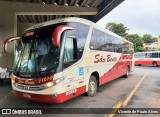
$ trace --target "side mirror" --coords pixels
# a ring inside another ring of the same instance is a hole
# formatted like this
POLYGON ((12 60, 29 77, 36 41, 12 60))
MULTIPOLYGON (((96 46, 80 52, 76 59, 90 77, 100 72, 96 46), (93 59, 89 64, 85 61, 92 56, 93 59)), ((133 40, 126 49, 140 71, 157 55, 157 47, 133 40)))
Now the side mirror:
POLYGON ((54 31, 52 36, 52 40, 53 46, 58 47, 60 47, 60 43, 62 34, 65 30, 72 30, 75 28, 65 25, 60 25, 62 26, 58 26, 54 31))
POLYGON ((3 44, 4 53, 7 53, 8 51, 8 46, 9 42, 10 42, 21 39, 21 37, 15 36, 13 37, 12 37, 5 39, 4 43, 3 44))

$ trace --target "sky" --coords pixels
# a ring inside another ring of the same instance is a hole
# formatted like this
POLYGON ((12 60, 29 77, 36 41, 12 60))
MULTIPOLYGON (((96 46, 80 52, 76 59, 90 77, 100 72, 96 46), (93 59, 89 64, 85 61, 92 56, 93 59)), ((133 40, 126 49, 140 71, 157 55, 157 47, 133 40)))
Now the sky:
POLYGON ((123 2, 100 20, 96 23, 103 27, 109 22, 113 22, 120 23, 124 24, 129 30, 129 33, 132 34, 138 34, 141 36, 144 34, 150 34, 155 37, 158 37, 160 34, 160 0, 126 0, 123 2))

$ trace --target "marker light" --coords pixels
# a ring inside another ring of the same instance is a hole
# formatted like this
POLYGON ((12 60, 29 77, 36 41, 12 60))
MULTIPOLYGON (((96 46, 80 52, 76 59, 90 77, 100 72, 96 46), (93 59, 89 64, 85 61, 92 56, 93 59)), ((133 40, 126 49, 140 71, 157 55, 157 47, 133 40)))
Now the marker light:
POLYGON ((34 34, 34 32, 28 32, 30 33, 26 33, 25 36, 25 37, 29 36, 33 36, 34 34))

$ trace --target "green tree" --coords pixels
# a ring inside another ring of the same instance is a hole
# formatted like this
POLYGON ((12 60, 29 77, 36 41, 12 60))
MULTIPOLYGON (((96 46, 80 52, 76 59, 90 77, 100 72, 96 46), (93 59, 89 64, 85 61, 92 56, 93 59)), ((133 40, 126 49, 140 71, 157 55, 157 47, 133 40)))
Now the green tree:
POLYGON ((146 50, 143 48, 143 41, 138 34, 131 34, 126 36, 125 37, 125 38, 134 44, 134 48, 135 52, 142 52, 146 50))
POLYGON ((127 29, 124 25, 125 24, 120 24, 122 23, 118 24, 113 22, 109 22, 111 23, 107 23, 106 28, 107 29, 117 34, 122 37, 125 37, 127 35, 127 31, 126 33, 127 29))
POLYGON ((156 38, 149 34, 144 34, 141 38, 144 42, 145 43, 152 43, 156 41, 156 38))
POLYGON ((135 52, 142 52, 146 51, 144 48, 144 47, 139 46, 135 48, 135 52))

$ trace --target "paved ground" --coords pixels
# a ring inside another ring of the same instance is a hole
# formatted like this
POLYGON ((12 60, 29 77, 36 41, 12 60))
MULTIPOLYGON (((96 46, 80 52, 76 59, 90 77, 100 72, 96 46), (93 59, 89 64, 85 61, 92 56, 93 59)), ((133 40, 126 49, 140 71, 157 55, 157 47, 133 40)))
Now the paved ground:
MULTIPOLYGON (((129 103, 126 108, 160 108, 160 67, 156 68, 150 67, 145 67, 141 66, 136 68, 136 72, 138 69, 140 73, 144 73, 148 72, 148 74, 138 89, 129 103)), ((156 115, 158 114, 152 114, 148 115, 140 114, 142 115, 138 115, 138 117, 144 117, 142 116, 151 117, 160 117, 160 114, 156 115)), ((134 117, 136 115, 128 115, 125 114, 121 115, 117 115, 117 117, 126 117, 130 116, 134 117)), ((137 72, 136 73, 137 75, 137 72)))
MULTIPOLYGON (((9 85, 4 85, 0 86, 0 108, 47 108, 98 108, 111 108, 117 103, 120 101, 124 100, 131 92, 146 72, 148 72, 148 74, 140 86, 127 106, 127 108, 138 108, 136 107, 143 108, 153 108, 160 107, 160 67, 148 67, 138 66, 140 67, 136 67, 134 72, 130 74, 130 77, 126 79, 127 78, 120 78, 113 81, 100 87, 99 88, 96 96, 94 97, 88 97, 83 95, 68 101, 62 104, 56 105, 45 104, 28 101, 19 99, 14 96, 11 91, 11 86, 9 85)), ((51 115, 42 115, 48 117, 50 116, 55 117, 59 116, 60 117, 64 117, 68 116, 75 117, 75 116, 80 117, 82 116, 87 117, 95 117, 99 116, 104 117, 104 114, 99 115, 95 114, 77 115, 53 115, 49 114, 51 115)), ((118 117, 138 116, 136 117, 147 116, 145 115, 128 115, 125 114, 121 115, 117 115, 117 117, 118 117)), ((156 116, 158 115, 149 115, 151 117, 156 116)))

